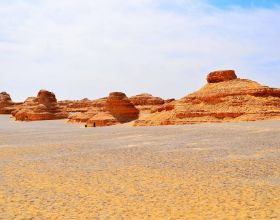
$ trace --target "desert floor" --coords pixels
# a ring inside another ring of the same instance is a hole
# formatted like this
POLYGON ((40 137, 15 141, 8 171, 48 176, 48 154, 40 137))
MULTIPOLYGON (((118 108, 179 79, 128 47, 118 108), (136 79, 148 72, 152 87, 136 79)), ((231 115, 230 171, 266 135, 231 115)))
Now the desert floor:
POLYGON ((0 219, 140 219, 280 219, 280 121, 271 121, 177 126, 157 127, 136 127, 116 126, 104 128, 87 128, 77 125, 68 124, 64 121, 50 121, 26 123, 15 122, 7 116, 0 116, 0 219))

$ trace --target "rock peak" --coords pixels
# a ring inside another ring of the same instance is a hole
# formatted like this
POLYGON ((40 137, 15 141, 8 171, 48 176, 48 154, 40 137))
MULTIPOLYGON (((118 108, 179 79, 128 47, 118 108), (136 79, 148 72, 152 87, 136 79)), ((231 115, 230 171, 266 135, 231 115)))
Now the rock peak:
POLYGON ((220 71, 215 71, 208 74, 207 79, 208 83, 216 83, 225 81, 229 81, 235 79, 237 79, 237 77, 234 70, 218 70, 220 71))

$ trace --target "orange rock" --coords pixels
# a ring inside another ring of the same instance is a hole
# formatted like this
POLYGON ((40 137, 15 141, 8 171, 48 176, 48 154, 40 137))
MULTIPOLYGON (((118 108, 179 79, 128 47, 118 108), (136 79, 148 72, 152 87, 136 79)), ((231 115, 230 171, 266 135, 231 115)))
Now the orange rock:
POLYGON ((13 102, 9 94, 5 92, 1 92, 3 93, 0 93, 0 114, 11 114, 12 112, 13 111, 17 109, 22 103, 17 103, 13 102))
POLYGON ((109 97, 107 98, 106 105, 108 112, 121 123, 124 123, 129 122, 135 120, 139 117, 139 111, 132 103, 127 97, 124 93, 118 92, 112 92, 114 93, 110 93, 109 97))
POLYGON ((70 100, 59 101, 58 103, 60 107, 64 108, 64 111, 71 113, 76 112, 87 112, 91 106, 92 107, 95 103, 95 100, 90 100, 86 98, 85 99, 72 101, 70 100))
POLYGON ((9 94, 5 92, 1 92, 0 95, 0 114, 7 114, 7 107, 9 107, 13 105, 12 99, 11 98, 9 94))
POLYGON ((108 112, 98 112, 98 113, 89 119, 86 123, 87 127, 99 127, 115 125, 120 123, 119 121, 108 112))
POLYGON ((166 102, 161 98, 159 97, 155 97, 150 94, 146 93, 145 93, 130 97, 129 99, 134 106, 138 109, 140 113, 140 117, 144 116, 142 115, 150 114, 156 107, 160 106, 166 102))
POLYGON ((92 106, 85 112, 78 113, 70 115, 69 122, 87 123, 88 127, 92 127, 95 123, 96 126, 108 126, 132 121, 138 118, 139 114, 139 110, 134 106, 124 93, 118 92, 113 92, 115 93, 110 93, 109 97, 96 100, 92 101, 92 106))
MULTIPOLYGON (((90 106, 84 107, 83 105, 83 108, 87 110, 78 112, 78 109, 80 108, 71 107, 67 109, 71 109, 73 110, 70 112, 76 112, 72 109, 76 109, 77 112, 73 114, 72 113, 69 116, 69 122, 76 123, 85 123, 94 116, 101 112, 105 112, 106 110, 106 104, 107 98, 103 98, 95 100, 94 100, 90 102, 91 104, 90 106)), ((74 104, 77 106, 79 105, 74 104)), ((77 103, 79 102, 78 100, 77 103)))
POLYGON ((237 77, 234 70, 224 70, 220 71, 215 71, 208 74, 207 79, 208 83, 215 83, 220 82, 227 81, 235 79, 237 79, 237 77))
POLYGON ((62 119, 67 118, 68 114, 65 112, 58 106, 56 98, 54 93, 44 90, 40 90, 37 96, 38 97, 31 97, 27 98, 25 102, 21 105, 14 111, 12 113, 16 120, 25 121, 49 120, 62 119))
POLYGON ((227 72, 215 72, 208 75, 207 79, 209 82, 209 76, 220 76, 212 80, 210 79, 210 83, 206 85, 201 89, 179 100, 164 104, 158 108, 148 117, 144 119, 135 121, 135 125, 170 125, 194 123, 209 122, 248 121, 274 119, 280 119, 280 89, 270 88, 250 80, 238 79, 227 72), (219 83, 214 83, 215 80, 219 83))

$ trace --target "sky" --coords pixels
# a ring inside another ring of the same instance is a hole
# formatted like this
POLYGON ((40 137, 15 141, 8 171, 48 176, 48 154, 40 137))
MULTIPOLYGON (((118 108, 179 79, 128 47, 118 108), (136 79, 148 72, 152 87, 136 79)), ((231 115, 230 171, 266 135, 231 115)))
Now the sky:
POLYGON ((123 91, 129 96, 145 92, 165 98, 180 98, 202 87, 206 82, 206 75, 211 71, 223 69, 235 69, 238 77, 251 79, 272 87, 280 87, 280 0, 235 0, 229 1, 219 0, 63 0, 0 0, 0 91, 7 91, 15 101, 22 101, 31 96, 35 96, 40 89, 46 89, 54 92, 58 99, 81 99, 86 97, 92 99, 107 96, 110 91, 123 91))

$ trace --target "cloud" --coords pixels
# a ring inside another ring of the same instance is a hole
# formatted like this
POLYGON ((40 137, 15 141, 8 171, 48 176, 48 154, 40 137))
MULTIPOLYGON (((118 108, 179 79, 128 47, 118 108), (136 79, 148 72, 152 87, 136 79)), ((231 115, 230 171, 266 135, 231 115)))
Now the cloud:
POLYGON ((276 27, 280 22, 280 8, 230 8, 226 9, 218 8, 205 1, 183 0, 170 1, 166 0, 136 0, 132 1, 116 0, 82 0, 78 1, 74 0, 13 1, 0 1, 0 59, 1 75, 0 88, 11 93, 16 100, 23 100, 28 96, 35 95, 39 89, 44 88, 54 91, 60 99, 79 99, 85 97, 94 98, 106 96, 110 91, 125 91, 129 96, 142 92, 149 92, 166 98, 173 97, 179 98, 203 85, 205 81, 205 73, 216 69, 235 68, 241 77, 251 78, 273 86, 280 87, 280 58, 279 54, 280 44, 280 30, 276 27))

